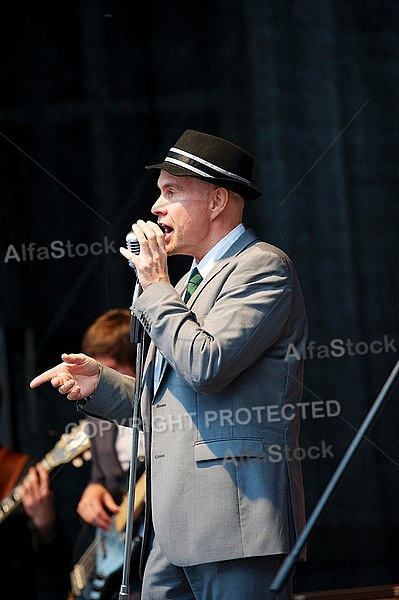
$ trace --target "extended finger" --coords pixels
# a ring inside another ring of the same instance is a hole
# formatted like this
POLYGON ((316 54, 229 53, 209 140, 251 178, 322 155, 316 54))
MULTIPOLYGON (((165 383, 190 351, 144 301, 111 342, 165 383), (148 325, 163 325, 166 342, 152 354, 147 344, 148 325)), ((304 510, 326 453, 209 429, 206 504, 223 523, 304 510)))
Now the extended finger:
POLYGON ((52 378, 55 378, 59 372, 62 365, 57 365, 57 366, 50 369, 44 372, 36 377, 30 382, 30 386, 32 389, 52 380, 52 378))
POLYGON ((37 376, 30 382, 30 386, 32 389, 52 380, 53 378, 55 382, 58 377, 60 382, 53 384, 52 382, 53 387, 58 387, 64 382, 62 376, 62 370, 66 371, 65 370, 65 364, 69 366, 76 364, 81 364, 85 361, 86 357, 83 353, 75 354, 68 354, 65 353, 61 355, 63 363, 57 365, 47 370, 41 374, 37 376))

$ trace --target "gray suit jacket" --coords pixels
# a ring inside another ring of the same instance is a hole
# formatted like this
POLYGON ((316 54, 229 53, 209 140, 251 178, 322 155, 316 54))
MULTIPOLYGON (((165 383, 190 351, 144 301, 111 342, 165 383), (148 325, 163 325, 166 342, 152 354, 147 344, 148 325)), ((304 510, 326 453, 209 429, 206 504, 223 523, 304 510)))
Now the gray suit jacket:
MULTIPOLYGON (((307 321, 300 285, 291 261, 281 250, 259 240, 251 230, 247 230, 218 262, 194 293, 186 306, 181 299, 184 285, 183 280, 174 288, 166 282, 154 283, 140 295, 135 305, 136 313, 152 340, 143 371, 141 414, 146 439, 147 467, 147 524, 151 521, 158 541, 169 561, 177 565, 184 566, 245 557, 288 553, 304 524, 304 500, 300 460, 293 459, 292 452, 299 444, 299 415, 295 407, 302 394, 303 361, 301 357, 307 336, 307 321), (153 368, 156 345, 168 360, 158 388, 154 390, 153 368)), ((134 385, 132 379, 104 367, 98 388, 86 406, 86 412, 120 420, 130 416, 134 385)))

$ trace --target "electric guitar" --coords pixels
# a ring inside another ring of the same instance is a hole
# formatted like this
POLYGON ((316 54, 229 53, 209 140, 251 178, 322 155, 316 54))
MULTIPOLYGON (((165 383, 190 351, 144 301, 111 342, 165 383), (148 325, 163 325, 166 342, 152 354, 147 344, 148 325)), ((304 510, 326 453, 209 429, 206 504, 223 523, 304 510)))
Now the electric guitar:
MULTIPOLYGON (((91 445, 89 436, 85 429, 86 421, 82 420, 79 424, 71 429, 69 433, 64 433, 55 445, 52 450, 47 453, 41 461, 41 464, 47 472, 51 472, 55 467, 73 461, 78 457, 89 451, 91 445)), ((0 523, 13 513, 16 508, 21 504, 21 483, 10 492, 10 494, 0 501, 0 523)))
MULTIPOLYGON (((72 597, 84 600, 94 600, 105 597, 100 592, 105 588, 110 577, 123 566, 124 558, 125 532, 129 496, 125 495, 118 512, 113 518, 112 527, 107 532, 97 527, 94 540, 89 546, 75 565, 70 575, 72 597)), ((145 473, 143 473, 135 484, 135 491, 133 517, 134 524, 143 511, 145 500, 145 473)), ((136 540, 132 540, 133 548, 136 540)))

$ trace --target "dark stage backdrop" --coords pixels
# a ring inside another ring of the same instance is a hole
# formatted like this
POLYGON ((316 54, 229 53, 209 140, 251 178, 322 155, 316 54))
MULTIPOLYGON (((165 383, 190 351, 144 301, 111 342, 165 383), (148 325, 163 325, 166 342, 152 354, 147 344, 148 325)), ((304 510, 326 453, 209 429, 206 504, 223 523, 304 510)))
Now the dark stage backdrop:
MULTIPOLYGON (((256 158, 255 184, 263 190, 263 197, 248 206, 245 223, 290 254, 301 277, 309 314, 310 341, 306 356, 306 372, 301 442, 308 514, 313 509, 398 358, 398 170, 399 4, 388 0, 269 0, 148 1, 139 7, 134 2, 81 0, 49 6, 16 2, 2 9, 4 45, 1 64, 0 130, 1 200, 1 294, 0 369, 4 392, 0 440, 39 458, 55 443, 67 424, 79 420, 74 406, 47 386, 32 393, 28 387, 29 378, 58 361, 61 352, 78 350, 83 330, 102 312, 115 306, 129 307, 133 288, 132 272, 118 253, 133 220, 150 217, 149 208, 157 196, 155 175, 143 166, 159 159, 185 128, 197 128, 229 138, 248 148, 256 158)), ((356 455, 310 541, 307 563, 297 569, 295 581, 297 591, 376 585, 399 581, 399 515, 398 386, 356 455)), ((80 526, 74 508, 88 477, 89 464, 78 469, 68 464, 54 478, 59 508, 73 540, 80 526)), ((170 261, 174 280, 188 267, 184 258, 170 261)))

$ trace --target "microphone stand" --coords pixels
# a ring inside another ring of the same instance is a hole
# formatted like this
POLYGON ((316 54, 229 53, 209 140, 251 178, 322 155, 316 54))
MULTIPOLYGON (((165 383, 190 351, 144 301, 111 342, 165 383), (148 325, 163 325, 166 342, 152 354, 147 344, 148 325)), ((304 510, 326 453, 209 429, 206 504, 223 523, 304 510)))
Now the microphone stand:
POLYGON ((133 343, 139 343, 141 331, 141 325, 134 313, 134 306, 135 302, 142 291, 142 288, 137 277, 136 278, 136 282, 133 295, 131 309, 130 307, 131 313, 131 318, 130 341, 133 343))
POLYGON ((124 554, 122 580, 118 600, 128 600, 130 593, 130 571, 133 533, 134 527, 134 508, 137 464, 138 436, 139 432, 138 427, 138 418, 142 384, 142 375, 144 359, 144 330, 137 318, 133 313, 133 304, 140 292, 141 288, 138 281, 136 282, 131 309, 131 328, 130 341, 136 344, 136 369, 135 388, 132 419, 132 443, 128 490, 128 500, 124 549, 124 554))
POLYGON ((351 461, 369 429, 375 420, 387 397, 390 390, 394 383, 399 371, 399 359, 359 429, 336 470, 317 504, 309 518, 305 527, 302 531, 289 555, 285 559, 278 572, 273 580, 269 589, 277 594, 280 591, 293 568, 296 561, 302 548, 321 517, 338 483, 351 461))

